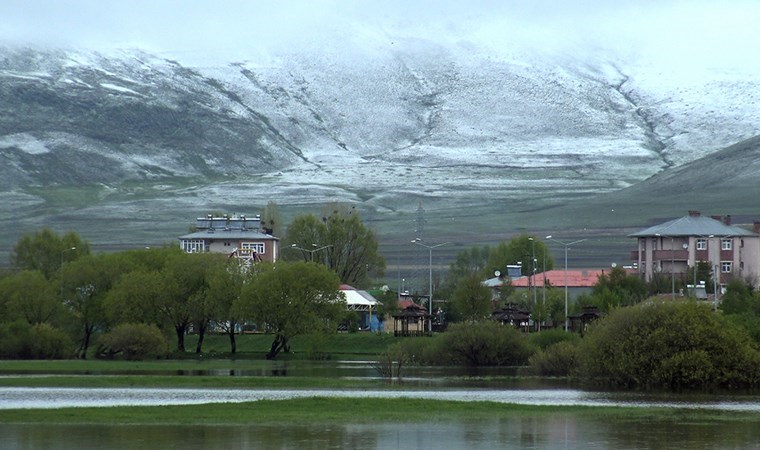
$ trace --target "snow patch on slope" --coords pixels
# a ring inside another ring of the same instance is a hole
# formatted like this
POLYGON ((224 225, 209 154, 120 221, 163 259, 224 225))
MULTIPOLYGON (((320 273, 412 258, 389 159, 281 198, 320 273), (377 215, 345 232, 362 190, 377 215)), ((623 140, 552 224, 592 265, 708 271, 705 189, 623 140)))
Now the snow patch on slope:
POLYGON ((43 141, 28 133, 19 133, 2 136, 0 136, 0 149, 4 149, 17 148, 26 153, 32 155, 39 155, 49 153, 50 150, 43 141))

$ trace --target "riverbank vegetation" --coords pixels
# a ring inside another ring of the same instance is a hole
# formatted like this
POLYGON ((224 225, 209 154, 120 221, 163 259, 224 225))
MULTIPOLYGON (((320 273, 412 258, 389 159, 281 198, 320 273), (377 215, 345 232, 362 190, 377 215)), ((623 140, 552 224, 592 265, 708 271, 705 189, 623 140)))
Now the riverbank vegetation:
MULTIPOLYGON (((59 237, 47 230, 24 237, 14 250, 14 262, 21 270, 0 279, 0 359, 32 359, 101 358, 118 360, 211 358, 307 360, 360 359, 376 361, 377 372, 388 378, 404 378, 404 368, 415 365, 468 367, 529 366, 535 375, 575 378, 623 388, 757 388, 760 384, 760 295, 744 280, 731 280, 718 311, 691 299, 644 300, 651 287, 617 267, 601 277, 589 295, 581 297, 577 304, 592 303, 601 307, 602 317, 581 327, 583 336, 556 328, 527 333, 489 318, 495 303, 532 301, 518 296, 507 285, 498 302, 478 280, 495 264, 503 265, 529 250, 546 259, 546 247, 529 235, 518 236, 508 245, 462 253, 452 268, 452 279, 463 281, 450 288, 453 296, 446 330, 431 337, 405 338, 373 333, 336 333, 338 322, 348 316, 337 289, 341 280, 327 265, 304 261, 256 265, 254 270, 246 270, 234 259, 212 254, 187 254, 174 247, 91 255, 87 244, 72 233, 59 237)), ((564 316, 557 290, 548 288, 540 309, 534 295, 532 317, 535 328, 556 326, 564 316)))

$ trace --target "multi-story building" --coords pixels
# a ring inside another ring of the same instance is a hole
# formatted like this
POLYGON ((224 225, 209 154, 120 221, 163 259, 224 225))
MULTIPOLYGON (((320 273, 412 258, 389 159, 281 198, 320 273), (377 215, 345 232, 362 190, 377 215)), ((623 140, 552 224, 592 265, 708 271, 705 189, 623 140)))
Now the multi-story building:
POLYGON ((223 253, 252 262, 261 261, 276 262, 279 256, 279 239, 271 235, 271 230, 262 229, 259 216, 248 218, 244 215, 225 217, 214 217, 210 215, 202 218, 197 218, 194 232, 179 237, 181 248, 187 253, 207 252, 223 253))
POLYGON ((760 222, 754 222, 753 231, 731 224, 731 216, 702 216, 699 211, 689 211, 689 215, 641 230, 628 236, 638 239, 638 249, 631 256, 643 280, 649 281, 657 272, 689 282, 685 278, 688 269, 695 266, 698 262, 708 262, 714 273, 719 274, 720 283, 724 284, 732 278, 737 277, 749 279, 757 286, 760 281, 760 222))

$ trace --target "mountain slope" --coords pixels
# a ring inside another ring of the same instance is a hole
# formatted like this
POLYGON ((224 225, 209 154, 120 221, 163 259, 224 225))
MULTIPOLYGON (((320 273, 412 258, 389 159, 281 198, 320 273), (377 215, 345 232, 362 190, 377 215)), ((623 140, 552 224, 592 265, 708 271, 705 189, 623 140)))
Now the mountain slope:
POLYGON ((758 205, 758 197, 760 190, 760 136, 755 136, 691 162, 658 174, 631 187, 600 196, 597 200, 602 204, 627 208, 665 211, 679 208, 683 214, 688 209, 701 209, 723 214, 759 214, 758 205))
MULTIPOLYGON (((252 212, 274 199, 291 214, 328 201, 354 202, 385 234, 408 233, 409 215, 422 200, 431 220, 456 221, 437 226, 441 229, 476 234, 469 221, 456 218, 477 213, 481 234, 523 227, 541 211, 568 206, 584 209, 595 195, 635 185, 662 171, 678 175, 684 164, 760 131, 760 102, 755 102, 759 82, 729 73, 683 82, 614 56, 551 55, 515 49, 497 53, 464 41, 442 44, 427 40, 373 35, 355 38, 340 48, 305 48, 252 59, 241 58, 222 64, 198 64, 136 50, 108 54, 70 50, 0 48, 0 222, 13 231, 1 238, 5 249, 24 231, 46 224, 59 229, 75 229, 94 243, 123 244, 172 240, 196 215, 219 210, 252 212)), ((580 215, 575 220, 536 222, 578 226, 580 215)), ((646 208, 643 193, 637 203, 646 208)))

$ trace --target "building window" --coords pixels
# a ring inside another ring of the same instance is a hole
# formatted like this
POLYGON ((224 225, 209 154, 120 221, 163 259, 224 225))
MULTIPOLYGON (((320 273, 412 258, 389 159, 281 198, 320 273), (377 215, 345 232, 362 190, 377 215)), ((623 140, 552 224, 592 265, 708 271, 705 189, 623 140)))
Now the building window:
POLYGON ((732 269, 732 262, 728 261, 723 261, 725 262, 721 262, 721 272, 724 273, 731 273, 732 269))
POLYGON ((260 255, 265 253, 265 245, 264 243, 254 242, 244 242, 242 243, 241 244, 241 249, 244 250, 251 250, 255 252, 260 255))
POLYGON ((732 248, 732 240, 730 239, 722 239, 721 242, 721 246, 722 250, 731 250, 732 248))
POLYGON ((707 240, 705 239, 697 239, 696 244, 696 250, 707 250, 707 240))
POLYGON ((188 253, 200 253, 206 251, 205 242, 204 240, 182 240, 182 250, 188 253))

